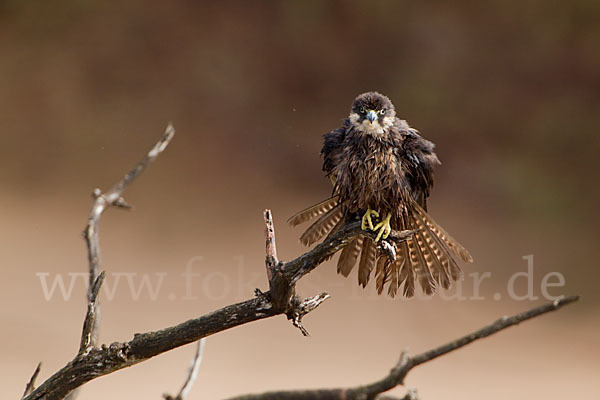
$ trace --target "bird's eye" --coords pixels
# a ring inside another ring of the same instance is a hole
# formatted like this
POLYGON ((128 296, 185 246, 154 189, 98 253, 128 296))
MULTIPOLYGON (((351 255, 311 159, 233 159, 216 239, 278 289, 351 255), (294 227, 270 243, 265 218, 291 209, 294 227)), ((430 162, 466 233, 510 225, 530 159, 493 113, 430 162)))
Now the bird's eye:
POLYGON ((361 114, 365 114, 365 110, 364 107, 360 107, 360 110, 359 110, 361 114))
POLYGON ((384 115, 386 113, 386 109, 381 109, 380 112, 381 115, 384 115))

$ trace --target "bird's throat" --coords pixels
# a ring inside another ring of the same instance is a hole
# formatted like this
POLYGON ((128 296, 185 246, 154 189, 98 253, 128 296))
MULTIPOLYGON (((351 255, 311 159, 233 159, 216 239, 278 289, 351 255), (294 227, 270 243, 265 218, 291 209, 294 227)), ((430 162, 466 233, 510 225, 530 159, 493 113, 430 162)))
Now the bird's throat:
POLYGON ((379 121, 375 121, 371 123, 371 122, 367 120, 363 120, 361 124, 358 126, 358 130, 364 133, 376 136, 377 135, 382 135, 384 132, 384 128, 380 125, 379 121))
POLYGON ((358 132, 364 134, 374 136, 379 136, 384 134, 393 124, 394 120, 392 116, 386 116, 372 122, 367 119, 362 119, 355 113, 350 114, 350 120, 353 125, 358 132))

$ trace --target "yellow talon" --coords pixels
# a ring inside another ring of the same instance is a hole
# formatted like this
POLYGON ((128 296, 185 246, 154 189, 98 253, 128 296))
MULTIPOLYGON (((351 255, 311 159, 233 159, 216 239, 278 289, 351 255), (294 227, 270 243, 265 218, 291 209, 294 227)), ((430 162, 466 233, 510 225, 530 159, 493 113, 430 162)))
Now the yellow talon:
POLYGON ((384 220, 383 220, 374 227, 371 228, 375 231, 379 230, 379 231, 376 237, 375 242, 378 242, 381 238, 386 239, 388 239, 387 238, 391 232, 391 224, 390 226, 391 213, 388 213, 384 220))
POLYGON ((375 230, 371 217, 372 216, 373 216, 378 219, 379 215, 380 214, 376 211, 369 208, 368 209, 362 218, 361 229, 366 231, 367 227, 372 230, 375 230))

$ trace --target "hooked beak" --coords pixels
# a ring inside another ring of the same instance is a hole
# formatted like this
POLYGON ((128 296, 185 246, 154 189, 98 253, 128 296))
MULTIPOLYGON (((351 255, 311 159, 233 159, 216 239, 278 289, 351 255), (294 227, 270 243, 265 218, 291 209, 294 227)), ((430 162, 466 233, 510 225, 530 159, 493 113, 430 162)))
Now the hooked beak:
POLYGON ((377 113, 373 110, 369 110, 366 117, 372 124, 378 118, 377 113))

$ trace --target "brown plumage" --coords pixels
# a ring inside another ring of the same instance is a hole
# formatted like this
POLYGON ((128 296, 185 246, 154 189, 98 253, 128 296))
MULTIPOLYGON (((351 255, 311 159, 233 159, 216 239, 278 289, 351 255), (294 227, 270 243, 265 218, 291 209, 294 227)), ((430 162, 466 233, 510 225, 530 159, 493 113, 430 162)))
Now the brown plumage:
POLYGON ((410 238, 398 245, 397 259, 391 262, 377 250, 376 243, 369 237, 359 236, 341 251, 337 271, 347 277, 359 259, 358 281, 361 286, 366 286, 374 269, 377 289, 380 294, 387 283, 388 293, 392 297, 401 289, 404 296, 410 297, 414 295, 417 281, 426 294, 432 294, 438 285, 448 289, 451 282, 460 278, 462 272, 451 254, 456 255, 466 262, 472 262, 470 254, 428 215, 426 202, 433 184, 433 169, 439 162, 432 143, 423 138, 403 120, 396 118, 394 106, 388 98, 376 92, 369 92, 358 96, 353 103, 350 115, 343 123, 342 127, 324 135, 324 144, 321 152, 324 158, 323 169, 334 184, 332 197, 300 212, 290 218, 289 223, 294 226, 318 216, 317 221, 313 223, 301 237, 301 243, 311 245, 325 236, 333 234, 346 222, 362 218, 369 209, 379 213, 378 223, 389 214, 389 226, 395 230, 417 230, 410 238))

